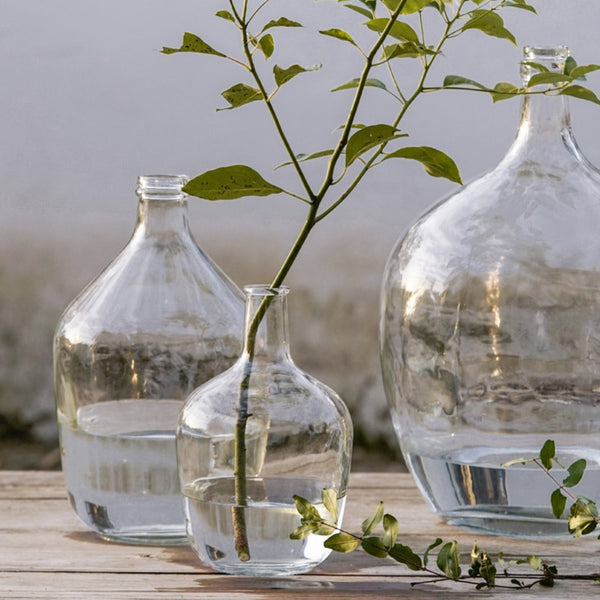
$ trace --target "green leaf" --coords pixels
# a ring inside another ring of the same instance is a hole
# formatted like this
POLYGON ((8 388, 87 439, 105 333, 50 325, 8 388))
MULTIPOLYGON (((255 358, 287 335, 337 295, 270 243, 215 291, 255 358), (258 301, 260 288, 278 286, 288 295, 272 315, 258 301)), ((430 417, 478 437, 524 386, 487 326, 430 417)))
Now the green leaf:
POLYGON ((368 537, 362 539, 361 545, 362 549, 368 554, 377 558, 386 558, 389 554, 388 550, 385 546, 381 538, 377 537, 368 537))
POLYGON ((527 557, 527 561, 530 566, 532 569, 537 571, 542 570, 543 566, 543 562, 538 556, 534 555, 531 555, 527 557))
POLYGON ((490 94, 492 98, 493 102, 496 102, 512 98, 516 95, 520 94, 522 90, 513 84, 508 82, 498 82, 494 87, 490 94))
POLYGON ((600 65, 592 64, 588 65, 576 66, 568 73, 573 79, 584 78, 586 74, 596 71, 600 69, 600 65))
POLYGON ((578 497, 576 502, 572 504, 570 511, 570 516, 568 520, 568 528, 570 533, 577 537, 591 533, 597 527, 598 513, 596 504, 592 501, 583 497, 578 497))
POLYGON ((369 150, 382 144, 382 143, 407 135, 405 134, 400 134, 396 128, 390 125, 381 124, 361 128, 352 135, 348 141, 346 149, 346 166, 350 165, 360 156, 369 150))
POLYGON ((553 440, 546 440, 543 445, 540 451, 540 459, 544 467, 549 470, 552 468, 552 462, 556 455, 555 444, 553 440))
POLYGON ((335 490, 330 488, 324 488, 321 493, 322 501, 326 509, 330 513, 332 522, 337 522, 338 516, 338 499, 337 494, 335 490))
POLYGON ((538 14, 535 8, 527 3, 525 0, 511 0, 504 6, 526 10, 535 14, 538 14))
POLYGON ((360 545, 360 539, 357 538, 348 533, 342 532, 334 535, 325 540, 324 545, 327 548, 337 552, 346 553, 354 551, 360 545))
MULTIPOLYGON (((261 175, 251 168, 244 165, 232 165, 205 172, 189 181, 183 188, 186 193, 201 198, 209 200, 229 200, 249 196, 265 196, 283 192, 280 188, 269 183, 263 179, 261 175)), ((304 499, 294 497, 298 511, 303 517, 320 520, 320 516, 317 510, 304 499), (307 516, 302 512, 301 508, 306 512, 307 516)))
POLYGON ((402 158, 415 160, 422 163, 426 171, 430 176, 446 178, 461 185, 462 183, 458 169, 454 161, 446 154, 434 148, 425 146, 419 147, 408 147, 402 148, 386 156, 385 159, 396 158, 402 158))
POLYGON ((443 83, 443 87, 450 87, 467 85, 472 86, 479 89, 485 90, 489 89, 481 84, 471 79, 466 78, 458 75, 449 75, 444 78, 443 83))
POLYGON ((434 51, 420 44, 413 42, 404 42, 402 43, 392 44, 384 47, 383 54, 386 60, 390 60, 396 58, 415 58, 428 55, 435 55, 434 51))
POLYGON ((443 540, 440 538, 436 538, 436 539, 433 543, 428 546, 423 556, 423 562, 424 566, 427 566, 428 562, 429 556, 430 551, 434 549, 441 544, 442 544, 443 540))
POLYGON ((565 62, 564 72, 567 74, 571 74, 572 71, 578 66, 575 60, 572 56, 568 56, 565 62))
POLYGON ((180 48, 162 47, 162 54, 172 54, 182 52, 189 52, 207 54, 222 57, 226 57, 226 55, 216 50, 197 36, 191 33, 185 32, 183 37, 183 41, 180 48))
POLYGON ((233 15, 229 12, 225 10, 220 10, 215 13, 216 16, 221 18, 235 23, 235 19, 233 15))
MULTIPOLYGON (((349 89, 353 89, 359 86, 360 80, 359 78, 355 78, 348 82, 331 90, 333 92, 349 89)), ((376 87, 382 89, 387 89, 384 83, 378 79, 368 78, 365 83, 365 87, 376 87)))
MULTIPOLYGON (((310 154, 301 154, 295 155, 299 162, 302 162, 323 157, 332 155, 334 151, 333 149, 325 150, 310 154)), ((292 161, 288 161, 279 165, 274 169, 276 170, 284 166, 288 166, 294 163, 290 162, 292 161)))
POLYGON ((458 579, 461 573, 460 562, 460 555, 457 542, 453 541, 454 542, 448 542, 443 545, 437 557, 437 565, 446 575, 448 577, 452 579, 458 579))
POLYGON ((393 515, 385 514, 383 518, 383 525, 385 533, 382 541, 385 547, 389 550, 395 545, 397 540, 399 527, 397 519, 393 515))
POLYGON ((416 571, 422 570, 422 562, 420 557, 412 551, 410 547, 399 544, 395 544, 389 551, 389 556, 399 563, 404 564, 410 569, 416 571))
POLYGON ((363 536, 369 536, 372 532, 379 524, 382 521, 384 513, 384 506, 383 502, 379 502, 373 514, 362 523, 361 527, 363 536))
MULTIPOLYGON (((392 26, 389 32, 389 36, 402 41, 407 41, 417 43, 419 43, 419 39, 417 34, 411 26, 401 21, 396 21, 392 26)), ((387 18, 377 18, 366 22, 365 24, 369 29, 378 33, 382 33, 387 26, 389 21, 387 18)))
POLYGON ((373 12, 367 8, 362 7, 349 4, 345 4, 344 6, 349 9, 354 11, 360 14, 368 19, 372 19, 373 17, 373 12))
POLYGON ((255 88, 244 83, 239 83, 222 92, 221 96, 230 104, 229 108, 217 110, 229 110, 252 102, 262 100, 262 95, 259 89, 255 88))
POLYGON ((551 495, 551 504, 554 517, 558 519, 563 515, 565 509, 567 498, 562 494, 560 489, 556 489, 551 495))
POLYGON ((582 478, 584 474, 587 464, 586 459, 579 459, 572 463, 567 469, 569 474, 563 481, 563 485, 568 488, 572 487, 578 484, 582 478))
POLYGON ((270 58, 274 51, 274 42, 273 38, 271 34, 266 34, 259 39, 257 43, 258 46, 263 53, 266 59, 270 58))
POLYGON ((600 100, 593 91, 585 87, 578 85, 571 85, 559 91, 560 95, 566 95, 574 97, 580 99, 592 102, 596 104, 600 104, 600 100))
POLYGON ((533 459, 526 459, 522 457, 512 459, 501 464, 502 467, 510 467, 518 464, 523 465, 525 465, 531 462, 533 462, 533 459))
POLYGON ((272 20, 267 23, 263 28, 261 32, 262 33, 271 28, 278 27, 302 27, 301 23, 283 17, 276 20, 272 20))
POLYGON ((533 75, 528 81, 527 85, 528 89, 537 85, 551 84, 555 84, 569 82, 573 80, 573 76, 562 73, 556 72, 541 72, 533 75))
POLYGON ((325 30, 320 30, 319 33, 323 35, 333 37, 343 41, 349 42, 353 45, 358 47, 352 37, 346 32, 340 29, 336 28, 325 30))
POLYGON ((308 68, 303 67, 300 65, 296 64, 284 69, 278 65, 274 65, 273 72, 274 76, 277 86, 281 86, 289 81, 297 75, 303 73, 320 69, 322 65, 316 65, 312 67, 308 68))
POLYGON ((300 540, 305 538, 309 535, 316 532, 318 528, 317 524, 311 522, 309 523, 303 523, 293 531, 290 535, 290 539, 296 540, 300 540))
MULTIPOLYGON (((298 495, 294 495, 293 497, 296 507, 297 512, 302 516, 304 520, 317 522, 316 523, 320 525, 321 517, 318 511, 315 506, 306 499, 298 495)), ((258 175, 255 171, 254 173, 258 175)))
POLYGON ((515 45, 517 45, 515 37, 509 30, 504 27, 504 22, 502 18, 498 13, 485 10, 475 10, 471 12, 471 19, 463 26, 462 30, 475 29, 479 30, 487 35, 508 40, 515 45))
MULTIPOLYGON (((417 12, 421 10, 432 3, 432 0, 407 0, 401 12, 403 14, 411 14, 417 12)), ((401 0, 383 0, 384 5, 390 10, 393 11, 397 9, 400 4, 401 0)))

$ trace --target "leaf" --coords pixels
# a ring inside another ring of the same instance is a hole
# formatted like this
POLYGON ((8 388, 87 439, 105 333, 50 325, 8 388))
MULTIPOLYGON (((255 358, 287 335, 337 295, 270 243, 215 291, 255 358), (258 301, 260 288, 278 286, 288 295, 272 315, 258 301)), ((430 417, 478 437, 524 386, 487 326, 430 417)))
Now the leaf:
POLYGON ((383 539, 383 543, 385 547, 389 550, 396 544, 398 533, 399 528, 397 519, 393 515, 385 514, 383 518, 383 525, 385 533, 383 539))
POLYGON ((373 12, 367 8, 362 7, 349 4, 345 4, 344 6, 349 9, 354 11, 360 14, 368 19, 372 19, 373 17, 373 12))
MULTIPOLYGON (((419 43, 419 39, 417 34, 411 26, 401 21, 396 21, 392 26, 389 32, 389 36, 402 41, 407 41, 417 43, 419 43)), ((366 22, 365 24, 369 29, 378 33, 382 33, 387 26, 389 21, 387 18, 377 18, 366 22)))
POLYGON ((596 504, 592 501, 583 497, 578 497, 576 502, 572 504, 570 511, 570 516, 568 520, 568 528, 570 533, 577 537, 591 533, 597 527, 598 512, 596 504))
POLYGON ((334 535, 325 540, 324 545, 327 548, 337 552, 348 553, 353 551, 360 545, 360 539, 357 538, 348 533, 342 532, 334 535))
POLYGON ((512 98, 516 95, 521 94, 521 89, 511 83, 507 82, 498 82, 490 93, 492 97, 493 102, 496 102, 512 98))
MULTIPOLYGON (((323 157, 332 155, 334 151, 333 149, 328 149, 311 154, 307 155, 308 154, 301 154, 295 155, 299 162, 302 162, 323 157)), ((281 164, 274 168, 276 170, 284 166, 288 166, 294 163, 290 161, 281 164)))
POLYGON ((532 76, 527 83, 527 88, 533 87, 537 85, 552 84, 556 84, 560 83, 569 82, 573 80, 573 76, 562 73, 556 72, 540 72, 542 73, 537 73, 532 76))
POLYGON ((428 546, 423 556, 423 563, 426 567, 427 566, 430 552, 432 550, 441 544, 442 544, 443 540, 440 538, 436 538, 436 539, 433 543, 428 546))
POLYGON ((324 488, 321 493, 322 501, 326 509, 330 513, 332 522, 337 522, 338 516, 338 499, 337 494, 335 490, 330 488, 324 488))
POLYGON ((215 13, 216 16, 221 18, 235 23, 235 19, 231 13, 225 10, 220 10, 215 13))
MULTIPOLYGON (((404 6, 401 11, 402 14, 411 14, 420 10, 421 10, 433 2, 430 0, 407 0, 404 6)), ((401 0, 383 0, 384 5, 390 10, 393 11, 397 9, 400 4, 401 0)))
POLYGON ((296 540, 300 540, 305 538, 309 535, 316 532, 318 525, 314 523, 310 522, 311 523, 303 523, 293 531, 290 535, 290 539, 296 540))
POLYGON ((387 61, 396 58, 415 58, 428 55, 435 55, 434 51, 420 44, 413 42, 405 42, 401 43, 393 44, 384 47, 383 54, 387 61))
POLYGON ((444 78, 443 83, 443 87, 451 87, 456 86, 469 85, 483 90, 487 90, 488 88, 481 84, 471 79, 466 78, 458 75, 449 75, 444 78))
POLYGON ((266 59, 270 58, 274 51, 274 41, 272 35, 268 34, 262 36, 257 43, 258 46, 265 56, 266 59))
POLYGON ((362 539, 361 545, 362 549, 368 554, 377 558, 386 558, 389 554, 388 550, 385 546, 381 538, 375 537, 370 537, 362 539))
POLYGON ((577 66, 577 64, 575 60, 572 56, 568 56, 565 62, 564 72, 567 74, 571 74, 571 73, 577 66))
POLYGON ((538 556, 534 555, 531 555, 527 557, 527 561, 530 566, 532 569, 537 571, 542 570, 543 566, 543 562, 538 556))
POLYGON ((522 457, 518 458, 512 459, 501 464, 502 467, 510 467, 518 464, 523 465, 525 465, 533 461, 531 460, 533 459, 526 459, 522 457))
POLYGON ((271 28, 278 27, 303 27, 301 23, 283 17, 276 20, 272 20, 267 23, 263 28, 261 32, 262 33, 271 28))
POLYGON ((183 41, 180 48, 163 47, 161 52, 164 54, 172 54, 182 52, 189 52, 207 54, 222 57, 226 57, 226 55, 216 50, 197 36, 191 33, 185 32, 183 37, 183 41))
POLYGON ((580 99, 592 102, 596 104, 600 104, 600 100, 593 91, 585 87, 578 85, 570 85, 559 92, 560 95, 566 95, 574 97, 580 99))
MULTIPOLYGON (((353 89, 359 86, 360 80, 359 78, 355 78, 348 82, 331 90, 333 92, 349 89, 353 89)), ((384 83, 378 79, 368 78, 365 83, 365 87, 376 87, 382 89, 387 89, 384 83)))
POLYGON ((587 465, 586 459, 579 459, 572 463, 567 469, 569 474, 563 481, 563 485, 568 488, 573 487, 579 483, 583 476, 587 465))
POLYGON ((434 148, 425 146, 419 147, 408 147, 402 148, 386 156, 384 160, 392 158, 403 158, 415 160, 421 162, 429 175, 435 177, 442 177, 459 184, 463 184, 462 183, 458 169, 454 161, 446 154, 434 148))
POLYGON ((284 69, 278 65, 274 65, 273 72, 274 76, 277 86, 281 86, 289 81, 297 75, 301 73, 317 70, 321 68, 321 65, 316 65, 310 68, 305 68, 300 65, 296 64, 284 69))
POLYGON ((350 43, 353 45, 358 47, 352 37, 346 32, 342 30, 337 28, 332 28, 334 29, 322 30, 318 31, 323 35, 333 37, 350 43))
POLYGON ((410 569, 416 571, 422 570, 422 562, 420 557, 412 551, 410 547, 399 544, 395 544, 389 551, 389 556, 397 562, 404 564, 410 569))
POLYGON ((556 489, 551 495, 551 504, 554 517, 558 519, 563 515, 565 509, 567 498, 562 494, 560 489, 556 489))
POLYGON ((504 6, 526 10, 535 14, 537 14, 536 10, 532 5, 527 4, 525 0, 511 0, 504 6))
MULTIPOLYGON (((263 179, 261 175, 251 168, 244 165, 232 165, 205 172, 189 181, 183 188, 186 193, 201 198, 209 200, 229 200, 249 196, 265 196, 283 192, 280 188, 269 183, 263 179)), ((294 497, 297 508, 301 515, 306 518, 321 519, 318 511, 304 499, 294 497), (306 511, 308 517, 301 511, 306 511)))
POLYGON ((244 83, 239 83, 224 91, 221 94, 226 101, 230 104, 230 107, 223 109, 217 109, 220 110, 229 110, 252 102, 262 100, 262 95, 260 90, 244 83))
POLYGON ((593 64, 589 65, 575 66, 568 74, 574 79, 584 78, 586 74, 596 71, 600 69, 600 65, 593 64))
POLYGON ((353 134, 348 141, 346 149, 346 166, 350 166, 358 157, 367 151, 386 142, 401 136, 396 128, 390 125, 382 124, 363 127, 353 134))
POLYGON ((457 542, 453 541, 454 542, 448 542, 443 545, 437 557, 437 565, 446 575, 448 577, 452 579, 458 579, 461 573, 460 562, 460 555, 457 542))
POLYGON ((384 512, 384 506, 383 502, 379 502, 373 514, 362 523, 361 527, 363 535, 366 536, 370 535, 372 532, 379 524, 382 521, 384 512))
POLYGON ((298 495, 293 496, 297 512, 302 516, 304 520, 313 521, 319 524, 321 520, 321 516, 315 506, 306 499, 298 495))
POLYGON ((555 442, 552 440, 546 440, 543 445, 540 451, 540 459, 544 467, 549 470, 552 468, 552 461, 556 455, 555 446, 555 442))
POLYGON ((515 37, 509 30, 504 27, 504 22, 501 16, 495 12, 491 12, 487 10, 473 10, 471 13, 471 19, 463 26, 462 30, 475 29, 482 31, 486 35, 508 40, 515 45, 517 45, 515 37))

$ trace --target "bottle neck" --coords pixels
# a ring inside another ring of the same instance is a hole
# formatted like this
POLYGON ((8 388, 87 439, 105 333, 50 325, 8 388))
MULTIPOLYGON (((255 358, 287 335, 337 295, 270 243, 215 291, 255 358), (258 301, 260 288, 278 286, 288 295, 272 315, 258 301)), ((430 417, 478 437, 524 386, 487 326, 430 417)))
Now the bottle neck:
POLYGON ((287 307, 287 300, 288 288, 283 287, 275 289, 264 286, 249 286, 245 288, 246 300, 244 355, 254 361, 264 361, 273 362, 290 361, 287 307), (261 320, 257 327, 257 319, 261 320))
POLYGON ((161 200, 144 198, 140 198, 138 205, 136 228, 135 235, 146 237, 150 237, 154 236, 163 238, 173 236, 185 236, 189 235, 189 224, 187 214, 187 200, 161 200))

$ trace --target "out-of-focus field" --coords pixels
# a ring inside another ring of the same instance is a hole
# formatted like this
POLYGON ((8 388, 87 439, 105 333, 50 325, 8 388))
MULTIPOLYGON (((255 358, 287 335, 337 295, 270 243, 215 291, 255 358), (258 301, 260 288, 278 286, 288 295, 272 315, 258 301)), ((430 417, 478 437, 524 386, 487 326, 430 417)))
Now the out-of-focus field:
MULTIPOLYGON (((3 235, 0 241, 0 469, 42 469, 59 467, 52 376, 52 339, 54 328, 67 304, 117 253, 128 238, 97 233, 74 240, 56 240, 50 236, 24 239, 16 234, 3 235)), ((355 426, 354 467, 372 470, 391 470, 403 468, 384 398, 380 375, 377 337, 379 286, 383 262, 380 256, 367 256, 351 243, 344 254, 330 252, 328 267, 324 269, 322 253, 313 253, 302 263, 296 276, 290 279, 290 334, 292 355, 298 365, 336 390, 350 407, 355 426)), ((235 243, 215 237, 208 251, 238 284, 265 282, 272 276, 273 248, 253 240, 236 239, 235 243)))

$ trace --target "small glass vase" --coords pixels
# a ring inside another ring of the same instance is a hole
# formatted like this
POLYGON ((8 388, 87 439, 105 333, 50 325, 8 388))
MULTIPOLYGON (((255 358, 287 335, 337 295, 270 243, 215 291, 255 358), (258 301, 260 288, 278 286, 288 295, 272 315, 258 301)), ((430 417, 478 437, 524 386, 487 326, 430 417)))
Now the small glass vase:
MULTIPOLYGON (((588 472, 576 493, 597 499, 600 486, 600 224, 600 175, 583 156, 572 135, 566 95, 555 93, 524 96, 520 127, 514 143, 501 163, 491 172, 473 182, 429 211, 403 236, 391 254, 384 277, 381 320, 381 354, 385 386, 401 448, 418 485, 434 510, 453 524, 490 533, 517 536, 550 536, 568 534, 565 519, 558 520, 552 515, 550 495, 556 486, 535 464, 504 466, 511 459, 537 456, 546 439, 555 440, 560 464, 567 466, 579 457, 588 460, 588 472)), ((563 73, 568 49, 526 47, 522 71, 525 85, 538 68, 563 73)), ((566 473, 556 466, 555 477, 561 481, 566 473)))
POLYGON ((176 465, 175 429, 184 398, 197 386, 230 366, 239 356, 244 309, 243 294, 195 243, 188 226, 186 194, 181 191, 187 179, 182 176, 159 175, 139 177, 137 193, 139 197, 137 221, 133 236, 119 255, 66 309, 56 329, 54 344, 56 401, 63 471, 71 504, 82 522, 106 539, 142 544, 174 544, 186 542, 185 523, 176 465))
POLYGON ((290 535, 301 523, 292 496, 299 495, 320 507, 322 488, 333 488, 338 495, 339 521, 343 512, 351 457, 352 427, 348 411, 336 393, 298 368, 292 361, 288 348, 287 288, 274 289, 264 286, 248 286, 246 291, 246 343, 241 357, 231 368, 194 391, 187 400, 180 417, 177 433, 177 449, 181 486, 184 493, 187 531, 193 548, 205 564, 224 573, 258 576, 283 576, 306 572, 325 560, 330 551, 323 546, 324 537, 311 536, 303 540, 291 540, 290 535), (239 531, 243 528, 246 532, 249 557, 239 555, 239 531))

